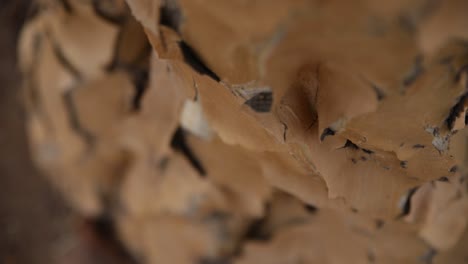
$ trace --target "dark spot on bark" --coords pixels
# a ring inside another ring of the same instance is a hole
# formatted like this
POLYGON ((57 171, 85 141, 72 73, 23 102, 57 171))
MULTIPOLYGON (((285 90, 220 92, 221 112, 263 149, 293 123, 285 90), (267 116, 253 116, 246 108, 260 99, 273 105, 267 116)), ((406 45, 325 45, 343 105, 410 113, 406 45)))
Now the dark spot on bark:
POLYGON ((408 162, 406 161, 401 161, 400 163, 400 167, 405 168, 407 168, 408 162))
POLYGON ((445 176, 440 177, 437 181, 444 182, 449 182, 449 179, 445 176))
POLYGON ((412 146, 414 147, 412 148, 418 149, 425 148, 425 145, 420 144, 416 144, 412 146))
POLYGON ((383 92, 381 88, 374 84, 371 85, 371 86, 373 89, 376 95, 378 101, 379 101, 383 100, 386 96, 384 92, 383 92))
POLYGON ((244 238, 244 240, 265 241, 267 241, 271 239, 271 234, 265 230, 266 218, 261 218, 253 221, 251 223, 248 228, 244 238))
POLYGON ((381 219, 376 219, 375 224, 376 224, 376 228, 379 229, 380 229, 384 226, 385 222, 381 219))
POLYGON ((167 168, 168 165, 170 160, 169 159, 167 156, 165 156, 159 160, 158 165, 159 169, 163 171, 167 168))
POLYGON ((458 167, 459 166, 455 165, 451 167, 449 171, 449 172, 454 173, 458 171, 458 167))
POLYGON ((316 213, 318 209, 318 208, 312 205, 308 204, 307 204, 305 205, 304 206, 305 210, 310 213, 316 213))
POLYGON ((68 0, 59 0, 60 3, 66 12, 70 14, 73 12, 73 9, 71 5, 68 0))
POLYGON ((425 264, 431 264, 433 263, 433 259, 437 254, 437 250, 433 248, 429 248, 425 253, 425 254, 420 257, 420 261, 425 264))
POLYGON ((353 158, 351 160, 355 165, 357 162, 357 160, 353 158))
POLYGON ((401 28, 402 28, 408 32, 413 33, 415 33, 416 32, 417 24, 414 17, 409 14, 403 14, 398 17, 398 22, 401 28))
POLYGON ((358 213, 358 209, 357 209, 353 207, 352 206, 351 211, 354 213, 358 213))
POLYGON ((363 161, 367 161, 367 158, 363 156, 362 156, 359 158, 363 161))
POLYGON ((370 250, 368 250, 367 253, 367 258, 370 264, 371 263, 375 263, 376 258, 374 253, 370 250))
POLYGON ((272 104, 273 100, 273 96, 271 91, 266 91, 268 92, 261 92, 255 95, 251 98, 246 101, 245 104, 255 111, 260 113, 269 112, 271 109, 272 104))
POLYGON ((220 81, 220 78, 210 69, 205 65, 198 54, 189 46, 183 41, 179 41, 179 48, 180 46, 184 59, 184 61, 189 65, 196 71, 201 74, 206 75, 210 77, 214 80, 218 82, 220 81))
POLYGON ((174 134, 172 139, 171 142, 171 147, 176 150, 180 151, 187 159, 191 164, 199 173, 202 176, 206 176, 206 171, 200 160, 197 158, 187 143, 185 137, 185 133, 182 128, 179 127, 174 134))

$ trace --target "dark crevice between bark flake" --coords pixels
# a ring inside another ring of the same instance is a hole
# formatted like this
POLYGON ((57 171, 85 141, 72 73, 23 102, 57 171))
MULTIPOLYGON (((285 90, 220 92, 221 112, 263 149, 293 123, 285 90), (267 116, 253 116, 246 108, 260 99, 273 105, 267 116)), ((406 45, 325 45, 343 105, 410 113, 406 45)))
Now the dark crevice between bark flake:
POLYGON ((448 177, 444 176, 443 176, 438 179, 437 180, 437 181, 444 182, 449 182, 449 181, 448 177))
POLYGON ((452 166, 449 171, 449 172, 454 173, 458 171, 459 169, 457 165, 452 166))
POLYGON ((135 90, 135 92, 132 101, 132 107, 133 111, 139 111, 141 108, 141 103, 144 94, 147 89, 149 76, 148 70, 144 69, 146 70, 134 69, 136 70, 131 71, 132 75, 132 80, 134 84, 135 90))
POLYGON ((379 229, 383 228, 384 224, 385 226, 385 221, 381 219, 376 219, 375 222, 376 228, 379 229))
POLYGON ((210 69, 205 65, 198 54, 189 46, 183 41, 179 41, 179 46, 182 52, 184 59, 184 61, 194 69, 194 70, 203 75, 206 75, 210 77, 214 80, 218 82, 222 79, 218 76, 210 69))
POLYGON ((50 40, 51 40, 53 48, 53 51, 60 64, 72 75, 75 80, 80 81, 82 80, 82 76, 79 70, 70 62, 61 49, 58 44, 54 42, 52 38, 50 38, 50 34, 48 34, 50 40))
POLYGON ((268 201, 265 205, 264 214, 263 216, 252 220, 249 224, 245 232, 242 237, 238 240, 236 248, 232 254, 231 259, 241 256, 243 252, 245 244, 250 241, 266 242, 272 239, 272 235, 270 231, 266 227, 267 222, 269 217, 271 213, 271 205, 268 201))
POLYGON ((447 117, 445 122, 450 131, 454 128, 455 122, 458 118, 460 118, 462 114, 464 115, 465 123, 466 126, 467 122, 466 113, 464 112, 466 103, 468 99, 468 93, 466 93, 460 97, 458 101, 450 110, 448 117, 447 117))
POLYGON ((93 134, 84 128, 82 126, 79 119, 73 99, 73 90, 68 90, 70 91, 65 92, 63 96, 64 105, 68 115, 68 119, 72 128, 85 142, 88 146, 92 146, 94 144, 95 138, 93 134))
POLYGON ((159 23, 172 29, 177 32, 179 32, 182 20, 182 12, 177 2, 177 0, 168 0, 164 1, 160 8, 160 19, 159 23))
POLYGON ((307 212, 312 214, 317 213, 318 209, 318 208, 310 204, 306 204, 305 206, 304 204, 304 208, 307 212))
POLYGON ((374 84, 371 84, 371 86, 373 89, 376 95, 378 101, 379 101, 383 100, 386 96, 382 89, 378 86, 374 84))
POLYGON ((201 176, 206 176, 206 171, 204 167, 200 161, 195 155, 187 143, 185 137, 185 133, 183 129, 179 127, 174 134, 172 139, 171 142, 171 147, 176 150, 180 151, 188 160, 194 168, 198 171, 201 176))
POLYGON ((403 168, 405 168, 405 170, 408 166, 408 162, 406 161, 401 161, 400 163, 400 167, 403 168))
POLYGON ((73 13, 73 9, 69 1, 70 0, 59 0, 60 3, 66 12, 69 14, 73 13))
POLYGON ((119 240, 114 222, 109 216, 101 216, 96 218, 84 220, 83 226, 87 237, 91 245, 101 252, 108 256, 117 263, 123 263, 136 264, 137 262, 135 258, 129 253, 123 243, 119 240))
POLYGON ((266 92, 261 92, 255 95, 251 98, 246 101, 245 104, 255 111, 261 113, 269 112, 271 109, 273 100, 273 96, 271 91, 264 91, 266 92))
POLYGON ((414 65, 403 81, 403 86, 406 87, 407 87, 414 83, 420 75, 424 72, 423 63, 423 57, 420 55, 415 58, 415 60, 414 65))
POLYGON ((356 150, 360 149, 359 148, 359 147, 351 141, 350 140, 346 140, 345 145, 341 148, 348 148, 356 150))
POLYGON ((397 220, 398 219, 402 218, 410 213, 411 209, 411 200, 413 196, 419 187, 413 187, 415 188, 410 189, 407 194, 401 208, 401 212, 399 216, 398 214, 397 220))
POLYGON ((334 136, 336 132, 330 128, 325 128, 322 133, 320 137, 320 141, 322 141, 328 136, 334 136))
MULTIPOLYGON (((347 148, 355 150, 360 150, 369 155, 370 155, 374 154, 374 151, 368 149, 362 148, 357 145, 348 139, 347 139, 344 146, 340 148, 347 148)), ((364 157, 365 161, 367 158, 364 157)))

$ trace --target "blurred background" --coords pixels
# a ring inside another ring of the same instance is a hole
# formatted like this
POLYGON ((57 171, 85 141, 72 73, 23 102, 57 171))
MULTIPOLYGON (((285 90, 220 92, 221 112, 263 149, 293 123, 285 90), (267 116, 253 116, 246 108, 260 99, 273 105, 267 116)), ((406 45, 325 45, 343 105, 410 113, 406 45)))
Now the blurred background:
POLYGON ((26 17, 31 14, 30 1, 26 0, 0 0, 0 7, 0 263, 4 264, 81 263, 129 263, 123 258, 115 255, 112 246, 103 241, 99 233, 107 227, 96 223, 90 223, 73 215, 60 196, 40 174, 32 163, 28 149, 25 131, 24 114, 21 103, 20 75, 17 70, 16 63, 16 43, 19 30, 26 17))

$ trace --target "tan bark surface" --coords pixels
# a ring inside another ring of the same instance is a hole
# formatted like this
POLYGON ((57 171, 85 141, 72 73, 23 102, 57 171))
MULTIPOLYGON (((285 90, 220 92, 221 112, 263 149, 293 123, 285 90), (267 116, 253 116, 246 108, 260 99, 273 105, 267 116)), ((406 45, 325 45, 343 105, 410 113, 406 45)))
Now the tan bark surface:
POLYGON ((125 1, 44 0, 38 2, 39 11, 23 28, 19 52, 28 108, 29 137, 35 160, 78 212, 89 217, 108 217, 115 223, 119 237, 136 259, 145 263, 462 263, 467 259, 466 226, 468 219, 468 191, 466 178, 466 118, 468 106, 468 19, 462 10, 468 10, 468 1, 385 1, 257 0, 131 0, 125 1))

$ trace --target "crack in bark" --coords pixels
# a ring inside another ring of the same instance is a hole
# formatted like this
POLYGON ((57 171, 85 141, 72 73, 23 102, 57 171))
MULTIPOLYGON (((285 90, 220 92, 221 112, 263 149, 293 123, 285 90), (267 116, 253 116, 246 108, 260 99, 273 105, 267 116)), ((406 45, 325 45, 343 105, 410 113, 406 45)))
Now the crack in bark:
POLYGON ((404 199, 405 199, 402 205, 402 212, 397 217, 397 219, 400 219, 407 215, 411 212, 411 200, 414 194, 415 194, 419 187, 414 187, 409 190, 404 199))
POLYGON ((423 60, 423 56, 422 55, 418 55, 415 59, 414 64, 412 68, 405 78, 404 77, 403 84, 404 88, 405 88, 412 85, 418 78, 420 76, 424 73, 424 69, 422 64, 423 60))
POLYGON ((171 143, 171 147, 181 152, 188 160, 191 164, 199 173, 202 177, 206 177, 206 171, 200 160, 199 160, 193 152, 190 147, 187 143, 185 137, 185 133, 182 128, 178 127, 172 138, 171 143))
POLYGON ((132 100, 132 107, 133 111, 139 111, 141 108, 141 102, 146 91, 148 87, 148 83, 149 75, 148 70, 142 70, 134 69, 132 74, 132 80, 134 84, 135 89, 135 93, 132 100))
POLYGON ((63 94, 63 100, 70 125, 75 132, 82 138, 88 146, 90 146, 94 145, 95 139, 94 135, 83 127, 80 122, 79 117, 77 113, 73 98, 73 89, 69 90, 63 94))
POLYGON ((221 81, 220 77, 205 65, 198 54, 189 46, 183 41, 179 41, 179 43, 178 43, 183 55, 185 63, 186 63, 191 66, 194 70, 200 74, 209 76, 211 78, 217 82, 221 81))
POLYGON ((51 43, 53 50, 54 54, 58 60, 61 65, 72 75, 74 79, 78 82, 82 81, 83 77, 79 70, 75 67, 65 55, 63 51, 53 38, 49 32, 46 32, 46 34, 51 43))
MULTIPOLYGON (((449 130, 452 131, 454 127, 455 123, 455 121, 459 118, 461 118, 461 115, 465 110, 466 105, 468 101, 468 92, 467 92, 461 96, 458 100, 456 104, 451 108, 448 116, 445 121, 446 124, 449 130)), ((466 112, 465 115, 465 126, 467 123, 466 112)))

